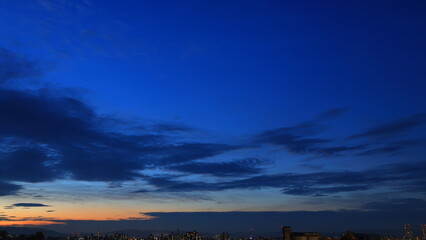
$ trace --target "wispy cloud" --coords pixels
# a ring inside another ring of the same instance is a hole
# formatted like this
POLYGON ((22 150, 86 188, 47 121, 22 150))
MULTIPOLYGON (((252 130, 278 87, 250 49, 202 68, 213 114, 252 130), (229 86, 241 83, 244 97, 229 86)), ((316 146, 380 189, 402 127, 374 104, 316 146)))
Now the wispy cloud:
POLYGON ((351 138, 374 137, 385 137, 406 132, 411 130, 421 125, 426 123, 426 114, 417 114, 412 116, 405 118, 389 123, 369 129, 362 133, 351 136, 351 138))
POLYGON ((293 126, 289 126, 268 130, 253 137, 253 142, 259 144, 270 144, 284 147, 289 152, 296 154, 310 154, 321 157, 334 155, 355 150, 363 149, 365 145, 341 145, 337 143, 332 139, 317 137, 317 135, 326 131, 328 127, 322 123, 325 120, 339 116, 344 113, 347 109, 332 109, 320 114, 311 120, 297 124, 293 126))
POLYGON ((139 192, 157 191, 158 192, 181 192, 204 191, 219 191, 231 189, 248 189, 277 188, 281 189, 282 193, 292 195, 301 195, 320 196, 371 189, 388 184, 390 188, 396 191, 403 189, 407 192, 426 192, 426 188, 420 188, 424 182, 423 176, 426 174, 426 162, 418 162, 414 163, 404 163, 384 165, 363 171, 327 171, 305 174, 286 173, 269 175, 265 174, 259 176, 249 177, 241 180, 209 182, 177 180, 175 176, 146 177, 145 180, 151 185, 157 188, 154 190, 148 190, 144 189, 139 192))
POLYGON ((255 158, 249 158, 240 160, 225 162, 193 162, 185 164, 169 166, 167 169, 182 172, 196 174, 207 174, 217 176, 230 176, 230 177, 250 175, 257 174, 261 173, 262 167, 267 161, 255 158))

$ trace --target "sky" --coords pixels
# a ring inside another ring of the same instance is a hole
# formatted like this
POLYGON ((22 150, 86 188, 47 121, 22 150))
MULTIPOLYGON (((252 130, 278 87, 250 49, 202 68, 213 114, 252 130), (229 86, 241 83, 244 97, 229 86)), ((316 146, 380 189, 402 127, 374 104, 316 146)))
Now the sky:
POLYGON ((426 93, 426 14, 426 3, 421 1, 194 1, 24 0, 20 1, 0 1, 0 226, 41 227, 62 232, 89 232, 128 229, 195 229, 206 232, 233 232, 278 233, 281 225, 290 225, 301 231, 324 231, 401 229, 403 224, 409 223, 416 227, 426 222, 426 93))

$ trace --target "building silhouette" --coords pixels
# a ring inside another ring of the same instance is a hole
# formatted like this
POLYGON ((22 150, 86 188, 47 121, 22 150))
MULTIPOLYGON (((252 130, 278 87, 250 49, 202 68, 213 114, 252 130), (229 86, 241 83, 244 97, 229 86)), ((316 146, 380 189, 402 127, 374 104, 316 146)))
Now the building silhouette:
POLYGON ((282 240, 319 240, 321 236, 321 234, 316 232, 292 232, 292 230, 290 226, 284 226, 280 229, 282 229, 282 240))

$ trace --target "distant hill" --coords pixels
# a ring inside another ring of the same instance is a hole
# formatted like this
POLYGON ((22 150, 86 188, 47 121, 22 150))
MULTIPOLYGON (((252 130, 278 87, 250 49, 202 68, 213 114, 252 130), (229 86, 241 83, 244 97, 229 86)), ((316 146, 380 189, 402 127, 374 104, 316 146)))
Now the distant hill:
POLYGON ((20 234, 27 235, 31 235, 36 233, 37 232, 43 232, 46 237, 65 237, 68 235, 66 234, 65 234, 50 230, 40 228, 24 227, 0 227, 0 231, 6 231, 9 233, 16 235, 22 235, 20 234))

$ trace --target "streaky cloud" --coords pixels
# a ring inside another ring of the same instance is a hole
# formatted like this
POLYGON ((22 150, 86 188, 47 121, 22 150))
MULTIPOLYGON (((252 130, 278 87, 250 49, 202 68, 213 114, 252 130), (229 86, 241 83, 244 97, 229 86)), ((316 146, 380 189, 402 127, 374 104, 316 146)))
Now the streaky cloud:
POLYGON ((251 175, 260 173, 262 170, 261 166, 266 163, 265 161, 260 159, 254 158, 248 158, 239 160, 224 162, 195 162, 167 167, 167 169, 175 171, 196 174, 208 174, 210 175, 226 177, 251 175))
POLYGON ((426 187, 419 187, 426 181, 422 178, 426 173, 426 162, 420 162, 389 164, 380 166, 362 171, 329 171, 301 174, 291 173, 273 174, 269 175, 265 174, 246 178, 238 180, 210 182, 194 181, 189 182, 180 180, 175 176, 145 176, 146 181, 155 188, 154 190, 142 189, 134 192, 186 192, 209 191, 219 191, 233 189, 249 189, 276 188, 281 189, 281 193, 292 195, 320 196, 373 189, 380 186, 386 185, 394 191, 398 191, 402 189, 407 192, 420 193, 426 193, 426 187))
POLYGON ((347 110, 342 108, 340 109, 331 109, 319 115, 313 119, 293 126, 283 127, 264 131, 253 137, 253 142, 259 144, 270 144, 284 147, 288 152, 296 154, 310 154, 319 157, 330 156, 345 152, 357 150, 364 148, 365 144, 360 144, 351 146, 341 145, 336 145, 332 139, 317 137, 316 135, 324 132, 328 128, 320 122, 340 115, 347 110))
POLYGON ((392 199, 388 201, 384 201, 370 202, 363 205, 362 208, 363 209, 378 211, 395 212, 395 211, 400 212, 417 212, 426 211, 426 200, 422 199, 412 198, 403 198, 401 199, 392 199))
POLYGON ((421 146, 424 142, 425 141, 421 139, 417 139, 415 140, 408 140, 391 142, 384 145, 379 146, 372 148, 366 150, 358 153, 355 155, 362 156, 366 156, 382 154, 392 154, 397 153, 401 151, 410 147, 414 147, 421 146))
POLYGON ((392 136, 398 134, 404 133, 426 123, 426 114, 417 114, 409 117, 405 118, 386 124, 369 129, 362 133, 350 136, 350 138, 362 138, 367 137, 371 138, 380 137, 385 137, 392 136))

